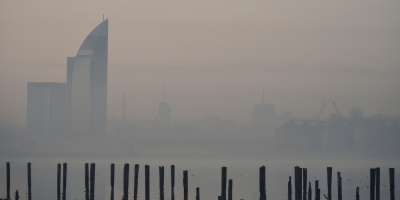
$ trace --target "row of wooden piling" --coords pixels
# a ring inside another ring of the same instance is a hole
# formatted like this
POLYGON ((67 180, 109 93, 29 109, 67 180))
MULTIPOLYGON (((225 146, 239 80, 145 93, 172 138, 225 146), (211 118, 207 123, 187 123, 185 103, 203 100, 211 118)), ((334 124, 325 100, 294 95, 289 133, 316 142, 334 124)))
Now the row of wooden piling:
MULTIPOLYGON (((312 200, 312 195, 311 182, 309 182, 308 191, 307 190, 307 168, 301 168, 296 166, 294 170, 295 178, 295 200, 312 200), (303 187, 303 190, 300 189, 303 187)), ((370 200, 380 200, 380 168, 370 168, 370 200)), ((324 195, 325 199, 332 200, 332 167, 327 167, 327 195, 328 196, 324 195)), ((394 183, 394 168, 389 168, 389 170, 390 200, 395 200, 394 183)), ((342 200, 342 180, 341 173, 337 171, 337 183, 338 195, 337 199, 342 200)), ((315 200, 320 200, 320 193, 319 184, 318 180, 315 180, 315 200)), ((288 190, 288 200, 292 200, 292 187, 291 178, 289 175, 288 190)), ((356 200, 360 200, 359 188, 360 187, 356 187, 356 200)))
MULTIPOLYGON (((307 182, 307 168, 303 168, 296 166, 294 169, 294 178, 295 200, 312 200, 312 189, 311 182, 307 182)), ((95 200, 95 163, 85 163, 85 200, 95 200)), ((67 170, 67 163, 57 163, 57 200, 66 200, 67 170), (62 193, 61 190, 61 171, 62 173, 62 193)), ((380 168, 370 168, 370 200, 380 200, 380 168)), ((227 167, 221 167, 221 195, 218 196, 218 200, 233 200, 233 179, 228 179, 228 199, 227 196, 227 167)), ((259 168, 259 192, 260 200, 267 200, 266 183, 266 168, 263 166, 259 168)), ((129 176, 129 164, 125 164, 123 172, 123 200, 128 200, 129 176)), ((145 200, 150 200, 150 166, 145 164, 145 200)), ((327 167, 327 196, 323 196, 328 200, 332 200, 332 167, 327 167)), ((164 200, 164 166, 159 166, 159 199, 164 200)), ((389 200, 395 200, 394 184, 395 168, 389 168, 389 174, 390 196, 389 200)), ((134 168, 134 195, 133 199, 137 200, 139 170, 139 166, 137 163, 134 168)), ((183 199, 188 200, 188 170, 183 170, 183 184, 184 194, 183 199)), ((115 168, 115 164, 111 164, 110 182, 111 188, 111 194, 110 199, 114 200, 114 190, 115 168)), ((175 186, 175 166, 171 164, 171 200, 175 200, 174 188, 175 186)), ((28 200, 32 200, 31 183, 31 163, 27 163, 28 189, 28 200)), ((10 164, 8 161, 6 165, 7 181, 7 200, 11 200, 10 187, 10 164)), ((342 200, 342 180, 341 173, 337 171, 337 178, 338 200, 342 200)), ((315 179, 315 200, 320 200, 321 197, 319 185, 319 181, 315 179)), ((292 200, 292 179, 289 175, 288 188, 288 200, 292 200)), ((196 200, 200 200, 200 188, 196 187, 196 200)), ((356 187, 356 200, 360 200, 359 187, 356 187)), ((19 199, 18 189, 15 194, 15 199, 19 199)))

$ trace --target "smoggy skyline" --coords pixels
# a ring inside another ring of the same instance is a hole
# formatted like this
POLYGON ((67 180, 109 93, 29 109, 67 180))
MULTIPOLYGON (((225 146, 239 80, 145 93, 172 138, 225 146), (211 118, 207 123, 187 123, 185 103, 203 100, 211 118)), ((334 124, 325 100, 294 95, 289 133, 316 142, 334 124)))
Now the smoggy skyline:
MULTIPOLYGON (((2 30, 0 37, 0 120, 25 126, 26 114, 26 92, 27 82, 66 82, 66 57, 75 55, 86 36, 104 17, 109 19, 108 104, 108 118, 122 118, 123 93, 126 92, 127 117, 130 121, 156 117, 158 104, 163 100, 163 87, 166 86, 166 102, 172 106, 172 118, 181 121, 193 120, 210 115, 236 119, 240 122, 248 123, 255 104, 261 103, 262 88, 265 88, 265 101, 274 105, 279 113, 290 109, 294 117, 315 117, 322 103, 336 101, 342 114, 348 116, 348 109, 354 107, 363 108, 366 115, 379 113, 397 116, 400 112, 400 78, 399 56, 400 48, 400 2, 394 0, 380 1, 307 1, 297 2, 275 1, 211 1, 191 2, 185 1, 85 2, 56 2, 39 0, 32 2, 17 2, 1 1, 0 6, 0 23, 2 30)), ((332 106, 326 106, 325 116, 334 112, 332 106)))

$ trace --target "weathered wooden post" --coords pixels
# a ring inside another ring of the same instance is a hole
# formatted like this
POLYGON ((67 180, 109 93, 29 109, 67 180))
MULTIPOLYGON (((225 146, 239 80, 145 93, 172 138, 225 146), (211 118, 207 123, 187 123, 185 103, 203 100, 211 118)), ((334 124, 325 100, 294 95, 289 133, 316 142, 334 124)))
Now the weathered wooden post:
POLYGON ((265 166, 263 166, 259 168, 259 186, 260 196, 260 200, 266 200, 266 181, 265 183, 266 173, 265 166))
POLYGON ((297 166, 295 168, 295 200, 301 200, 302 194, 302 168, 301 168, 297 166))
POLYGON ((312 189, 311 182, 309 182, 308 193, 308 200, 312 200, 312 189))
POLYGON ((315 200, 320 200, 320 196, 319 181, 317 180, 315 180, 315 200))
POLYGON ((292 187, 291 180, 291 176, 289 176, 288 187, 288 200, 292 200, 292 187))
POLYGON ((87 163, 85 163, 85 200, 89 200, 89 191, 90 193, 89 186, 89 164, 87 163))
POLYGON ((123 179, 123 200, 128 200, 128 196, 129 180, 129 164, 126 163, 124 166, 123 179))
POLYGON ((303 168, 302 173, 303 171, 303 176, 302 181, 303 179, 303 186, 302 184, 303 188, 303 200, 307 200, 307 168, 303 168))
POLYGON ((332 195, 331 191, 332 185, 332 167, 327 167, 327 177, 328 193, 328 200, 332 200, 332 195))
POLYGON ((227 175, 227 167, 223 166, 225 167, 222 167, 221 172, 222 170, 221 177, 222 175, 221 180, 221 194, 222 200, 226 200, 226 191, 227 175))
POLYGON ((115 173, 115 165, 113 162, 111 165, 110 179, 111 191, 110 200, 114 200, 114 189, 115 173))
POLYGON ((61 186, 61 165, 59 162, 57 165, 57 200, 60 200, 61 186))
POLYGON ((184 195, 184 200, 188 200, 188 172, 189 171, 185 170, 183 172, 183 179, 184 195))
POLYGON ((233 180, 231 179, 229 179, 228 186, 228 200, 232 200, 232 197, 233 193, 232 195, 233 191, 233 180))
POLYGON ((145 165, 145 200, 150 200, 150 167, 149 165, 145 165))
POLYGON ((200 189, 198 186, 196 189, 196 200, 200 200, 200 189))
POLYGON ((29 162, 27 163, 27 167, 28 183, 28 200, 32 200, 31 185, 31 163, 29 162))
POLYGON ((356 200, 359 200, 360 198, 359 191, 359 187, 356 187, 356 200))
POLYGON ((171 200, 174 200, 175 198, 174 192, 175 182, 175 165, 171 165, 171 200))
POLYGON ((376 200, 380 200, 380 168, 376 168, 375 171, 376 187, 376 200))
MULTIPOLYGON (((15 196, 15 200, 19 200, 19 196, 20 198, 18 190, 16 190, 15 196)), ((11 199, 10 198, 10 200, 11 200, 11 199)))
POLYGON ((375 170, 376 169, 372 168, 370 170, 370 200, 375 200, 375 170))
POLYGON ((95 163, 91 163, 90 168, 90 200, 95 200, 95 163))
POLYGON ((8 200, 11 199, 10 190, 10 164, 8 161, 6 164, 7 182, 6 180, 7 184, 7 198, 8 200))
POLYGON ((135 164, 135 168, 134 183, 134 200, 137 200, 138 184, 139 170, 139 165, 137 164, 135 164))
POLYGON ((63 187, 62 200, 66 200, 66 195, 67 179, 67 163, 63 163, 63 187))
POLYGON ((161 166, 159 168, 159 186, 160 196, 160 200, 164 200, 164 168, 165 167, 161 166))
POLYGON ((395 179, 394 175, 395 177, 395 169, 393 168, 389 168, 389 178, 390 182, 389 180, 390 184, 390 200, 395 200, 395 194, 394 189, 395 179))
POLYGON ((339 171, 338 173, 337 171, 337 179, 338 195, 338 200, 342 200, 342 178, 339 171))

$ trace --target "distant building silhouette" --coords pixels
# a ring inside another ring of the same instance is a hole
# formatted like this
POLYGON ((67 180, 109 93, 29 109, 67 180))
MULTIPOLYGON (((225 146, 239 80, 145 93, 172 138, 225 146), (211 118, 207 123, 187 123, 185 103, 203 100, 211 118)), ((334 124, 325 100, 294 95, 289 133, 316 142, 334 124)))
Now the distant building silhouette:
POLYGON ((170 106, 164 102, 163 102, 159 104, 158 115, 159 124, 162 129, 165 128, 170 128, 171 126, 171 106, 170 106))
POLYGON ((27 85, 27 132, 32 134, 39 135, 49 135, 60 134, 65 131, 65 112, 66 90, 66 83, 35 82, 29 82, 27 85))
POLYGON ((165 87, 164 85, 163 92, 163 102, 159 104, 158 113, 158 120, 159 126, 162 130, 166 131, 164 130, 171 128, 171 108, 167 103, 166 105, 165 98, 165 87))
POLYGON ((277 114, 273 105, 266 103, 265 104, 264 95, 264 89, 263 91, 262 102, 259 104, 255 105, 254 109, 252 112, 252 116, 251 121, 253 129, 256 133, 257 133, 265 135, 267 133, 272 134, 274 131, 276 127, 277 120, 277 114))
POLYGON ((107 79, 108 57, 108 20, 105 20, 97 26, 86 38, 79 49, 76 57, 71 57, 67 58, 67 121, 70 130, 74 133, 95 136, 103 136, 106 132, 107 110, 107 79))

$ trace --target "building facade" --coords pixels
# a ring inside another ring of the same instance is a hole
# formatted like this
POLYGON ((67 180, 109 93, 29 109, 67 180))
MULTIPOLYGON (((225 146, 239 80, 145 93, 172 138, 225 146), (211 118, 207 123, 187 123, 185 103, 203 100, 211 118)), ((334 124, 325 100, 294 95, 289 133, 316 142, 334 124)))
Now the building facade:
POLYGON ((79 135, 96 136, 104 136, 106 132, 107 110, 107 79, 108 57, 108 20, 105 20, 94 28, 81 45, 76 56, 67 58, 67 111, 67 123, 71 132, 79 135))
POLYGON ((61 134, 65 131, 65 113, 66 91, 66 83, 35 82, 28 82, 27 85, 27 132, 34 135, 51 136, 61 134))

